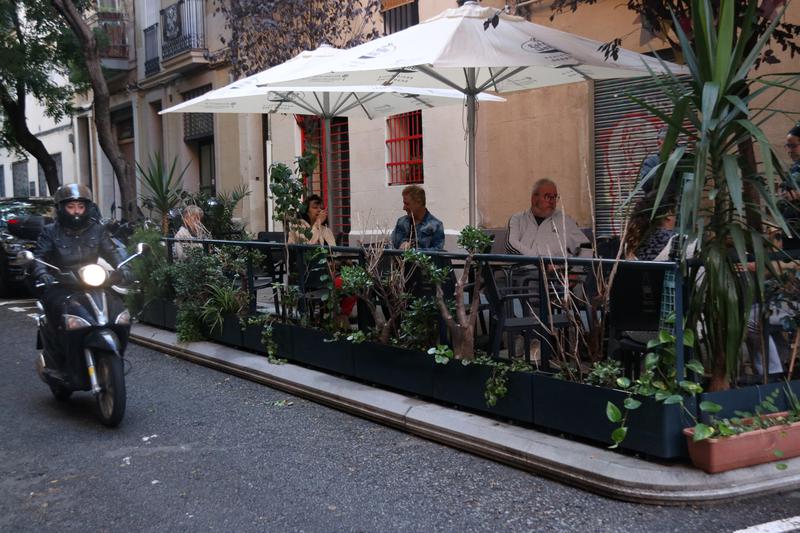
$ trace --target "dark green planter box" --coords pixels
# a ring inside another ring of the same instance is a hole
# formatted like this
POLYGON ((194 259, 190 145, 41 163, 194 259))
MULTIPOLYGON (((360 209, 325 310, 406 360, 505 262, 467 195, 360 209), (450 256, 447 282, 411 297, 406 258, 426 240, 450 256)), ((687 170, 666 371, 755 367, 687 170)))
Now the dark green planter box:
POLYGON ((475 364, 463 365, 460 361, 454 360, 446 364, 434 364, 434 386, 433 397, 440 401, 507 419, 529 423, 534 422, 531 373, 517 372, 508 372, 507 395, 498 400, 495 406, 491 407, 486 404, 485 395, 486 382, 492 374, 492 368, 485 365, 475 364))
POLYGON ((242 346, 242 332, 239 317, 235 315, 227 315, 224 316, 221 330, 217 328, 210 331, 210 339, 216 342, 238 348, 242 346))
POLYGON ((163 301, 160 299, 153 299, 145 304, 139 315, 138 319, 142 323, 161 328, 164 328, 164 316, 163 301))
POLYGON ((247 325, 242 332, 242 345, 245 349, 262 354, 266 353, 266 350, 261 339, 262 337, 263 324, 256 324, 254 325, 247 325))
POLYGON ((286 356, 290 360, 325 370, 353 377, 353 359, 350 341, 331 341, 328 333, 320 330, 298 326, 283 326, 288 329, 291 336, 291 353, 286 356))
MULTIPOLYGON (((277 343, 277 356, 283 358, 290 358, 292 354, 292 331, 288 326, 278 323, 272 323, 272 339, 277 343)), ((266 354, 266 348, 262 341, 263 324, 247 325, 242 333, 242 346, 246 349, 264 355, 266 354)))
POLYGON ((362 380, 412 394, 429 397, 433 396, 434 357, 426 353, 393 346, 369 342, 362 342, 351 346, 353 356, 354 372, 355 377, 362 380))
POLYGON ((174 331, 176 330, 177 307, 173 300, 164 299, 162 300, 163 308, 163 323, 165 328, 174 331))
MULTIPOLYGON (((754 408, 776 389, 783 391, 786 387, 786 383, 782 382, 759 385, 751 385, 725 391, 700 393, 698 402, 711 401, 722 406, 722 410, 714 415, 717 418, 728 418, 736 416, 735 411, 754 412, 754 408)), ((779 410, 788 410, 789 404, 785 392, 781 392, 775 402, 779 410)), ((800 380, 793 380, 788 383, 795 395, 800 399, 800 380)), ((702 419, 707 420, 708 415, 698 414, 702 419)))
MULTIPOLYGON (((534 422, 540 426, 575 436, 611 444, 611 432, 620 426, 609 421, 606 416, 606 405, 610 401, 622 410, 623 402, 628 395, 622 391, 561 380, 542 374, 534 374, 533 379, 534 422)), ((627 421, 628 433, 620 448, 643 453, 655 457, 670 459, 689 457, 685 438, 682 432, 683 428, 692 425, 692 420, 682 409, 680 405, 666 405, 651 398, 638 398, 643 404, 637 409, 629 412, 627 421)), ((695 400, 689 397, 685 401, 690 413, 695 411, 695 400)))

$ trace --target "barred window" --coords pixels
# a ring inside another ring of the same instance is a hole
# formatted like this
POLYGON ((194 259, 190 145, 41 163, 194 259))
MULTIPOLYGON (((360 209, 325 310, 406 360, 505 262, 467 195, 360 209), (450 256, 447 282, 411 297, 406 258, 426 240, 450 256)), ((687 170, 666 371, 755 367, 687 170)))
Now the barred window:
POLYGON ((382 6, 384 25, 384 33, 387 35, 402 30, 419 23, 419 19, 418 0, 382 0, 382 6))
MULTIPOLYGON (((205 139, 213 136, 213 113, 183 113, 184 129, 184 141, 186 142, 205 139)), ((188 101, 211 90, 211 85, 208 85, 183 93, 183 100, 188 101)))
POLYGON ((424 182, 423 167, 423 145, 422 114, 420 110, 387 117, 387 137, 386 141, 387 161, 386 165, 389 185, 397 185, 418 184, 424 182))

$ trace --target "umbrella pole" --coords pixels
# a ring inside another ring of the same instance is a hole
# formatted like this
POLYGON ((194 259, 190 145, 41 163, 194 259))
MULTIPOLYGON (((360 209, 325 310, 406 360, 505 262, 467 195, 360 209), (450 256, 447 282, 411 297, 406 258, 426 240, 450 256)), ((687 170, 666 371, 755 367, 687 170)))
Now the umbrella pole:
POLYGON ((468 139, 468 163, 469 185, 469 195, 468 199, 469 209, 469 224, 473 226, 477 225, 477 217, 476 184, 475 151, 475 123, 476 101, 476 95, 471 93, 467 95, 467 117, 468 139))
POLYGON ((327 191, 327 202, 328 224, 332 231, 335 231, 336 225, 336 214, 334 211, 334 191, 332 169, 332 156, 331 137, 330 118, 322 118, 324 154, 325 175, 327 191))

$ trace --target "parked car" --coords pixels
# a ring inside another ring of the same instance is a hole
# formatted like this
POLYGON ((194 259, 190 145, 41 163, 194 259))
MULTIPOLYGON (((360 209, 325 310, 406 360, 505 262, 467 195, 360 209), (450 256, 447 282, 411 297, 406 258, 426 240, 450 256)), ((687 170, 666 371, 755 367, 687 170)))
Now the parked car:
POLYGON ((15 265, 13 260, 21 250, 32 250, 44 225, 53 221, 54 211, 54 203, 52 198, 0 198, 0 297, 8 297, 11 293, 26 289, 23 282, 24 276, 24 267, 15 265))

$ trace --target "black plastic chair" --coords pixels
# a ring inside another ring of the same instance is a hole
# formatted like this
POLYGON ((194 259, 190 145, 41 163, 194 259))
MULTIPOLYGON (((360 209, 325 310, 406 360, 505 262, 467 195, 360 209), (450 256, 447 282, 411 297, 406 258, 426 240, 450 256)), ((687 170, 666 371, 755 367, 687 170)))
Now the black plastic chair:
POLYGON ((609 338, 615 340, 618 344, 615 356, 621 360, 626 377, 634 380, 640 375, 642 359, 648 349, 646 343, 628 336, 630 332, 642 332, 656 337, 660 328, 662 315, 661 308, 664 284, 665 269, 649 269, 620 263, 611 289, 607 322, 610 328, 609 338))
MULTIPOLYGON (((498 358, 503 335, 507 334, 509 336, 521 334, 524 340, 525 359, 530 361, 530 350, 533 337, 543 335, 543 328, 536 317, 530 315, 519 317, 513 316, 512 305, 514 300, 528 300, 537 296, 535 292, 526 292, 526 287, 499 287, 496 276, 500 272, 495 272, 489 264, 484 264, 483 269, 483 283, 484 293, 488 301, 488 306, 490 322, 490 352, 493 357, 498 358)), ((508 345, 509 359, 516 356, 514 342, 509 340, 508 345)))

